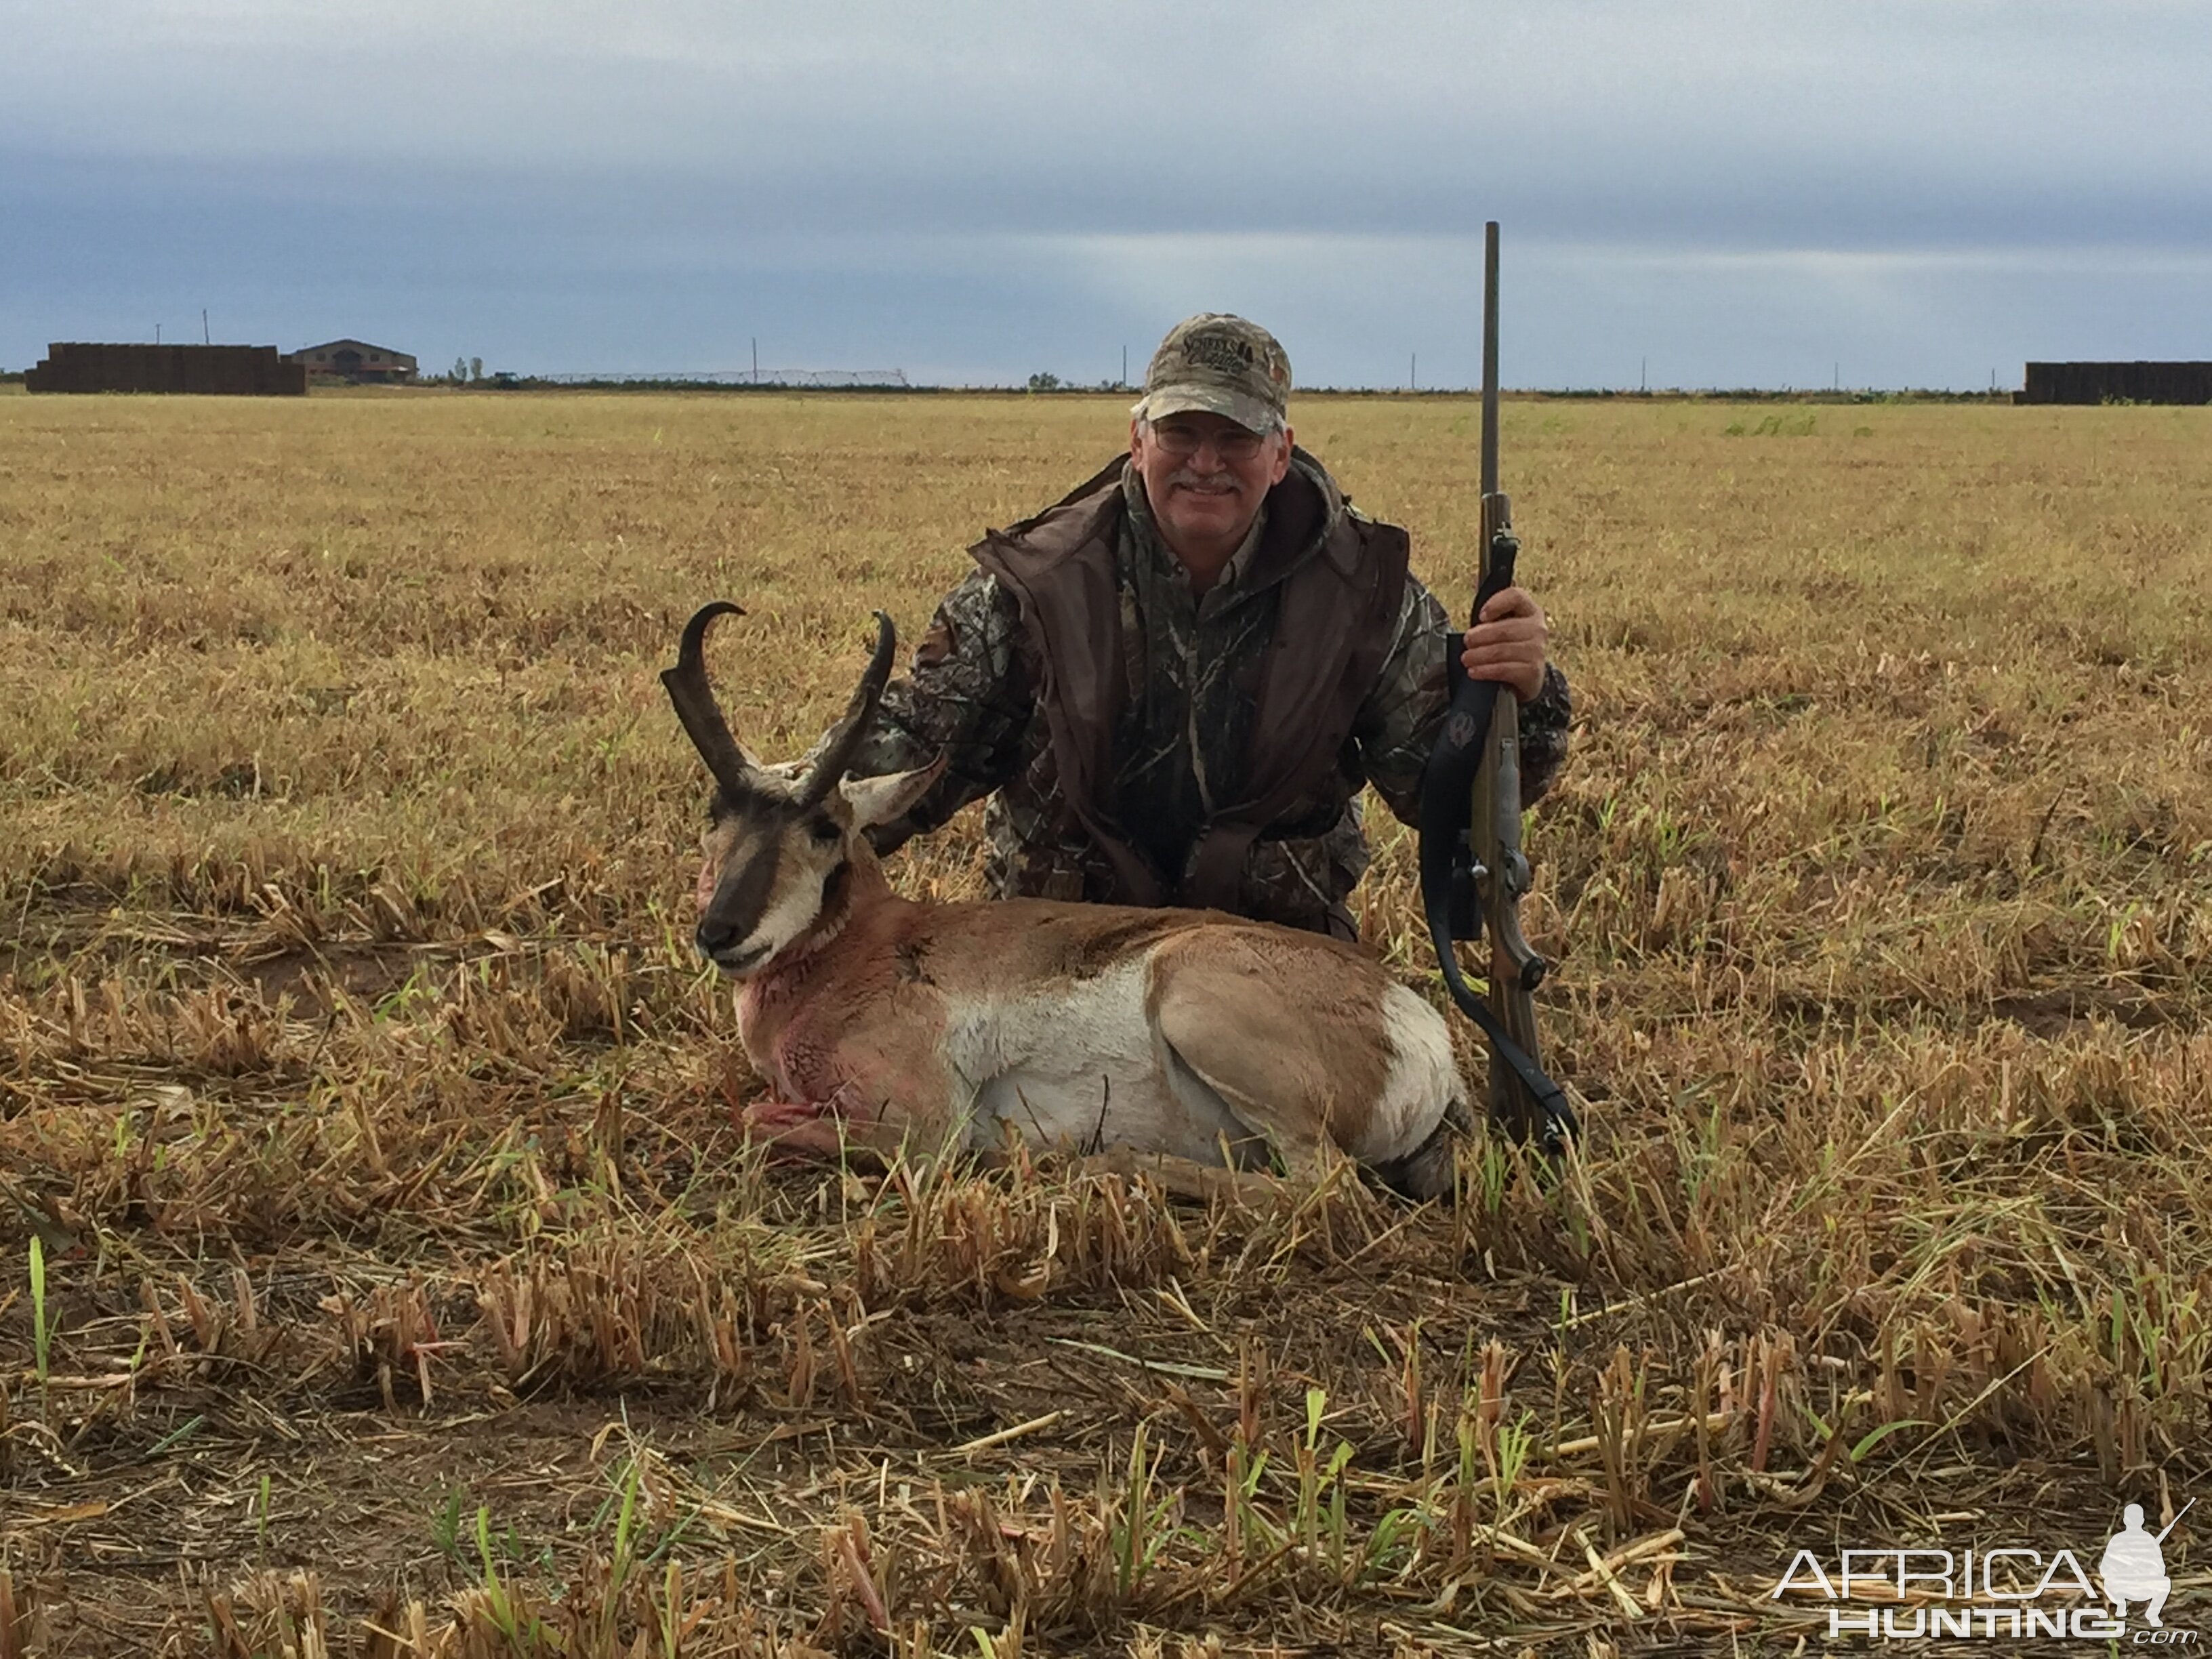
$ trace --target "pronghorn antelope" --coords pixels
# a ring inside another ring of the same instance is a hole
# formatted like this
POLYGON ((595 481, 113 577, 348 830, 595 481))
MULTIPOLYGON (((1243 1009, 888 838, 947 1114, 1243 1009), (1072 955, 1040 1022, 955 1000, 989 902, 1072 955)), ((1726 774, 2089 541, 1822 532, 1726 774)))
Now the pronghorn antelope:
POLYGON ((759 763, 732 734, 707 679, 702 644, 713 620, 739 607, 720 601, 700 609, 683 631, 678 665, 662 674, 678 714, 717 784, 696 890, 696 947, 742 986, 738 1000, 742 1042, 772 1095, 744 1113, 749 1130, 801 1152, 831 1153, 843 1143, 928 1152, 1003 1150, 1007 1136, 1074 1153, 1161 1154, 1206 1185, 1229 1170, 1309 1169, 1340 1152, 1417 1199, 1450 1189, 1455 1135, 1468 1125, 1467 1097, 1440 1014, 1359 950, 1324 937, 1208 911, 1136 908, 1036 900, 921 903, 895 894, 863 832, 908 810, 943 766, 867 779, 846 775, 891 672, 895 631, 881 611, 874 653, 847 709, 806 773, 759 763))

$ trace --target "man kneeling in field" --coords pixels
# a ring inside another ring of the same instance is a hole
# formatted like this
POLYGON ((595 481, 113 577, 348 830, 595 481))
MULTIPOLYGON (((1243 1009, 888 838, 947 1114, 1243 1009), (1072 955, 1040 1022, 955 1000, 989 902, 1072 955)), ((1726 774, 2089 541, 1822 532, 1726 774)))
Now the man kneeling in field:
POLYGON ((1407 567, 1408 536, 1352 508, 1320 461, 1297 447, 1286 416, 1291 368, 1274 337, 1243 318, 1209 313, 1177 325, 1154 355, 1130 423, 1128 450, 1053 506, 971 548, 979 568, 943 600, 905 678, 893 682, 851 769, 857 778, 907 771, 945 757, 945 775, 908 811, 870 832, 879 853, 939 826, 966 803, 984 796, 994 895, 1212 908, 1350 939, 1357 935, 1347 899, 1369 863, 1358 793, 1370 781, 1401 820, 1414 821, 1421 774, 1447 705, 1445 650, 1458 647, 1469 675, 1509 685, 1519 700, 1523 805, 1544 793, 1564 761, 1571 705, 1565 678, 1547 661, 1544 612, 1517 586, 1498 593, 1463 635, 1407 567))

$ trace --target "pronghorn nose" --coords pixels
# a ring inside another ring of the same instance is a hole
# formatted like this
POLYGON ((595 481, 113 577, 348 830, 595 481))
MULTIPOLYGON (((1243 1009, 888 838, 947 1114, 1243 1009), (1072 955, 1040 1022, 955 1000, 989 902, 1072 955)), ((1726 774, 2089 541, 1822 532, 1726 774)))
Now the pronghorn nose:
POLYGON ((767 946, 759 944, 748 950, 741 948, 750 930, 727 924, 720 924, 703 917, 695 929, 695 944, 701 953, 725 972, 740 972, 757 963, 766 955, 767 946))
POLYGON ((696 924, 695 939, 700 950, 725 969, 732 968, 745 940, 758 929, 772 897, 778 860, 773 842, 766 849, 742 860, 723 865, 708 902, 703 905, 696 924))

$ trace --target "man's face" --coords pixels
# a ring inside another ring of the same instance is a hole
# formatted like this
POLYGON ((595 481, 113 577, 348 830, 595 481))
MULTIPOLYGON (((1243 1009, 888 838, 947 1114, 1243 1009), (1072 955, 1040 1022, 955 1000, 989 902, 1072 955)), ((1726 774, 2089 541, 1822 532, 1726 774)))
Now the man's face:
POLYGON ((1288 428, 1257 435, 1223 416, 1197 411, 1169 415, 1154 422, 1133 419, 1130 447, 1155 519, 1170 546, 1179 551, 1206 550, 1242 542, 1268 489, 1285 477, 1293 439, 1288 428))

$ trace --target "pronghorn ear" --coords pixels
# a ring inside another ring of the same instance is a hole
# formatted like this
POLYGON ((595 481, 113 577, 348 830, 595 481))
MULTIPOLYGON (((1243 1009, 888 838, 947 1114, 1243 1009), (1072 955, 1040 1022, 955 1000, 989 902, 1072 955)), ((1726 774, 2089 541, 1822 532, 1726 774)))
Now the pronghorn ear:
POLYGON ((909 811, 945 773, 948 757, 942 753, 928 765, 913 770, 862 779, 847 778, 837 786, 852 811, 855 830, 863 830, 897 819, 909 811))

